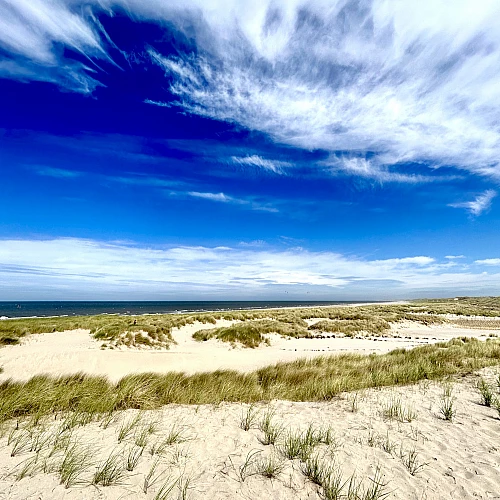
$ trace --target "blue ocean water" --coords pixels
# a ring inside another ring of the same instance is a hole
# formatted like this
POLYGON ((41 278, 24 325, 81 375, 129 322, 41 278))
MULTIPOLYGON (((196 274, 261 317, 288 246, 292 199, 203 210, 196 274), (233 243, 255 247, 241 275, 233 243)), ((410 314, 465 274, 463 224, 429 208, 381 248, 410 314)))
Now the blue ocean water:
POLYGON ((107 301, 31 301, 27 302, 0 302, 0 318, 63 316, 92 315, 99 314, 151 314, 208 311, 217 311, 249 309, 311 306, 320 305, 341 305, 351 303, 364 303, 352 301, 333 301, 329 302, 321 301, 196 301, 119 301, 115 302, 107 301))

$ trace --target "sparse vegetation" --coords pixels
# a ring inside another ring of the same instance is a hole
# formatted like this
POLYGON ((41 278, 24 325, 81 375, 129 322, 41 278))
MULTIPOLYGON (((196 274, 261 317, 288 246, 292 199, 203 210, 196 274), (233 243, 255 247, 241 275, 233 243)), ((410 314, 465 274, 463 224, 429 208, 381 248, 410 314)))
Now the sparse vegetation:
POLYGON ((238 481, 243 482, 250 476, 258 474, 259 472, 256 467, 258 462, 258 458, 262 452, 262 450, 250 450, 247 454, 243 462, 239 466, 235 466, 231 456, 228 457, 232 467, 235 472, 237 476, 238 481))
POLYGON ((149 439, 150 434, 147 428, 145 427, 144 427, 137 430, 134 436, 134 442, 136 446, 141 448, 143 449, 147 446, 149 439))
POLYGON ((376 316, 372 317, 367 316, 366 318, 358 319, 343 319, 323 320, 313 324, 309 328, 309 330, 333 333, 340 333, 346 336, 352 336, 358 333, 363 332, 369 334, 380 334, 390 329, 390 323, 384 319, 376 316))
POLYGON ((80 484, 83 484, 82 476, 93 465, 93 454, 88 447, 75 443, 68 447, 65 453, 63 460, 58 469, 60 477, 60 482, 67 488, 80 484))
POLYGON ((359 408, 359 402, 361 398, 360 394, 356 391, 349 396, 350 407, 350 411, 353 413, 357 412, 359 408))
POLYGON ((274 445, 279 437, 282 433, 282 427, 278 425, 273 422, 274 414, 274 409, 269 408, 264 415, 259 425, 259 429, 264 433, 263 437, 260 437, 259 440, 263 445, 274 445))
POLYGON ((444 419, 451 422, 455 418, 456 414, 455 402, 455 398, 452 393, 452 385, 446 384, 443 388, 443 392, 441 397, 440 402, 439 410, 444 419))
POLYGON ((385 438, 380 441, 380 447, 387 453, 391 455, 393 454, 396 448, 396 443, 390 440, 389 434, 388 430, 385 437, 385 438))
POLYGON ((121 443, 133 430, 140 422, 142 417, 140 413, 135 416, 122 424, 119 430, 118 435, 118 442, 121 443))
POLYGON ((326 333, 354 336, 358 334, 381 335, 388 331, 390 324, 405 320, 417 322, 428 325, 448 321, 444 314, 452 314, 458 316, 451 322, 467 328, 500 329, 500 320, 473 317, 478 316, 490 318, 500 317, 500 297, 484 297, 480 298, 464 297, 457 300, 451 299, 424 300, 395 305, 377 305, 354 307, 328 307, 210 312, 204 313, 146 315, 105 315, 43 318, 29 318, 2 320, 0 324, 0 345, 15 344, 25 335, 78 329, 87 329, 97 339, 104 341, 107 348, 119 347, 168 348, 173 342, 172 329, 197 322, 215 325, 217 320, 241 321, 228 327, 197 331, 194 335, 195 339, 202 341, 214 338, 253 347, 266 342, 265 334, 270 333, 294 337, 313 337, 326 333), (308 327, 305 319, 321 318, 324 319, 308 327))
MULTIPOLYGON (((382 355, 372 355, 344 354, 276 364, 247 374, 226 370, 192 375, 176 373, 130 375, 113 384, 103 377, 88 376, 83 374, 57 378, 46 376, 36 376, 26 382, 3 381, 0 385, 0 422, 28 415, 42 415, 66 411, 71 419, 71 426, 81 418, 94 419, 109 412, 131 408, 146 410, 157 408, 168 403, 191 404, 205 404, 229 401, 253 402, 266 400, 281 399, 296 401, 314 401, 329 400, 343 392, 358 391, 366 388, 410 384, 426 379, 437 380, 450 375, 465 375, 487 366, 498 365, 500 361, 500 342, 496 339, 481 341, 469 338, 459 338, 446 343, 439 343, 407 350, 398 350, 382 355)), ((125 439, 138 423, 133 420, 123 424, 119 431, 119 441, 125 439)))
POLYGON ((170 498, 170 495, 173 490, 178 483, 178 481, 177 480, 173 480, 169 477, 164 483, 157 492, 155 496, 154 495, 154 500, 166 500, 170 498))
POLYGON ((313 450, 311 443, 304 439, 304 435, 302 432, 289 430, 286 433, 279 448, 284 457, 291 460, 298 459, 304 462, 309 459, 313 450))
POLYGON ((383 416, 389 419, 394 419, 402 423, 407 422, 412 422, 417 416, 417 414, 413 408, 404 406, 401 401, 401 399, 397 397, 393 397, 383 408, 383 416))
POLYGON ((187 500, 189 496, 189 490, 193 488, 192 484, 193 478, 190 476, 183 474, 177 479, 178 495, 178 500, 187 500))
POLYGON ((121 484, 126 476, 126 472, 121 454, 117 453, 112 453, 109 457, 99 464, 96 471, 93 476, 92 480, 92 484, 97 485, 108 486, 121 484))
POLYGON ((258 413, 254 405, 252 404, 247 408, 246 412, 243 412, 241 418, 240 422, 240 426, 243 430, 247 431, 251 429, 255 423, 258 413))
POLYGON ((400 454, 400 458, 403 464, 408 470, 412 476, 414 476, 419 473, 422 469, 428 465, 427 463, 424 463, 419 460, 418 454, 414 448, 404 452, 401 447, 400 454))
POLYGON ((169 446, 177 443, 181 443, 187 440, 187 438, 184 434, 184 429, 177 424, 173 424, 169 430, 168 433, 163 441, 163 443, 169 446))
POLYGON ((271 454, 266 458, 262 458, 257 461, 256 466, 258 474, 259 474, 269 479, 277 478, 283 471, 285 464, 276 454, 271 454))
POLYGON ((133 471, 136 467, 142 455, 144 449, 143 447, 131 446, 129 449, 126 460, 126 470, 129 471, 133 471))
POLYGON ((149 489, 149 488, 155 485, 161 478, 164 474, 163 472, 158 470, 160 463, 161 463, 160 458, 157 457, 156 460, 153 461, 147 474, 145 475, 143 485, 143 491, 146 495, 149 489))
POLYGON ((320 459, 318 455, 314 455, 307 458, 305 461, 301 462, 301 470, 304 475, 313 483, 321 486, 324 481, 325 477, 325 471, 323 462, 320 459))
POLYGON ((491 407, 495 402, 495 396, 491 388, 487 382, 482 378, 481 378, 477 385, 478 390, 481 396, 481 402, 484 406, 491 407))

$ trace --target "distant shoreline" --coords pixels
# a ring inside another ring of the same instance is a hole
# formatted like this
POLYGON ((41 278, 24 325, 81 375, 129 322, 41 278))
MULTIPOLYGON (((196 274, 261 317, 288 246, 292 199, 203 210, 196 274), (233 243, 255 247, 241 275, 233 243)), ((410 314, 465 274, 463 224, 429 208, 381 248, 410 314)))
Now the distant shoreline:
POLYGON ((163 314, 180 314, 220 312, 250 310, 283 309, 346 306, 356 306, 382 304, 404 303, 405 301, 273 301, 165 301, 158 302, 154 301, 97 301, 93 302, 87 301, 44 301, 18 302, 0 302, 0 320, 48 318, 104 315, 128 315, 133 316, 163 314), (39 314, 29 314, 30 310, 39 314), (61 314, 53 314, 57 310, 61 314), (15 313, 19 311, 19 315, 15 313))

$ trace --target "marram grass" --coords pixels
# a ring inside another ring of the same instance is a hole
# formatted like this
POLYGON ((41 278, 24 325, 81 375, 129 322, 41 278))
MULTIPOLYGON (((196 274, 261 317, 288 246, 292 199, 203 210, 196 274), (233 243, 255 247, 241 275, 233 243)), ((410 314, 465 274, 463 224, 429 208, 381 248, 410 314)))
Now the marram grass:
POLYGON ((217 404, 221 402, 252 402, 278 399, 296 401, 315 401, 328 400, 343 392, 373 387, 412 384, 424 379, 439 379, 451 375, 465 375, 483 367, 500 364, 500 340, 491 338, 484 342, 469 338, 460 338, 449 342, 418 347, 411 350, 399 349, 383 355, 366 355, 344 354, 277 364, 246 374, 228 370, 190 375, 179 373, 129 375, 115 384, 105 378, 80 374, 57 378, 46 376, 36 376, 26 382, 5 381, 0 386, 0 422, 17 417, 72 411, 90 418, 118 410, 133 408, 146 410, 158 408, 168 403, 187 404, 217 404))
MULTIPOLYGON (((417 301, 401 304, 382 304, 353 307, 321 307, 208 312, 183 314, 107 315, 65 317, 12 319, 0 321, 0 345, 15 344, 25 335, 78 329, 86 329, 97 339, 107 341, 111 345, 142 346, 168 348, 173 342, 172 329, 197 322, 212 324, 221 319, 244 322, 227 327, 197 332, 194 337, 199 341, 214 337, 229 342, 239 342, 249 347, 254 347, 266 341, 263 335, 269 333, 277 333, 285 336, 300 337, 314 336, 321 332, 337 332, 347 335, 354 335, 358 333, 380 334, 389 329, 389 324, 403 320, 415 321, 426 324, 447 322, 445 315, 500 317, 500 297, 465 298, 458 299, 440 299, 417 301), (308 327, 305 319, 324 318, 322 322, 308 327)), ((490 328, 489 324, 480 326, 490 328)))

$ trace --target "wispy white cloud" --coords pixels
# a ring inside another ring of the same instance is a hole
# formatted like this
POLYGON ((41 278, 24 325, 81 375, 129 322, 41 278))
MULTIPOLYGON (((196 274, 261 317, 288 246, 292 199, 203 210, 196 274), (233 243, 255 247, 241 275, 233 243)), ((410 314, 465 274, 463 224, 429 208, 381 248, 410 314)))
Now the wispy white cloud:
POLYGON ((93 69, 86 65, 74 60, 63 58, 61 47, 66 47, 88 56, 107 57, 101 45, 100 36, 93 27, 91 12, 83 4, 77 7, 76 3, 62 0, 4 0, 0 5, 0 46, 17 59, 0 64, 0 77, 6 76, 57 82, 74 90, 85 92, 92 92, 98 83, 92 76, 93 69))
POLYGON ((161 107, 165 107, 169 108, 173 105, 167 102, 159 101, 155 101, 150 99, 146 99, 145 98, 144 103, 154 105, 161 107))
POLYGON ((239 165, 247 166, 256 167, 271 171, 274 173, 283 173, 283 169, 293 165, 289 162, 276 160, 272 160, 264 158, 258 155, 250 155, 241 157, 233 156, 231 158, 232 162, 239 165))
POLYGON ((478 260, 474 261, 475 264, 491 266, 500 266, 500 258, 492 258, 488 259, 478 260))
POLYGON ((463 259, 466 257, 463 255, 448 255, 444 257, 447 259, 454 260, 459 259, 463 259))
POLYGON ((270 204, 266 204, 258 202, 250 198, 238 198, 227 195, 221 192, 220 193, 202 192, 191 191, 187 192, 173 192, 174 195, 185 195, 192 197, 205 199, 210 201, 234 204, 243 206, 244 207, 253 210, 276 213, 280 210, 270 204))
MULTIPOLYGON (((332 151, 372 152, 380 164, 390 166, 414 161, 428 163, 433 166, 452 165, 483 175, 499 177, 500 130, 494 110, 500 106, 500 37, 496 20, 500 9, 498 2, 483 2, 472 10, 468 1, 455 2, 451 8, 448 2, 429 0, 410 4, 393 1, 374 1, 369 2, 259 2, 252 13, 235 2, 224 13, 216 9, 222 5, 214 2, 202 9, 204 20, 197 27, 201 51, 199 57, 173 58, 154 53, 155 60, 175 80, 170 89, 178 96, 177 104, 190 112, 232 122, 270 134, 277 141, 308 149, 320 148, 332 151)), ((397 178, 383 171, 379 175, 391 180, 397 178)), ((404 181, 417 180, 409 176, 404 181)))
POLYGON ((174 27, 183 33, 188 25, 198 50, 175 57, 150 49, 151 59, 168 73, 170 89, 176 96, 173 102, 149 101, 155 104, 180 106, 185 111, 232 123, 267 134, 277 142, 310 150, 318 149, 347 152, 351 158, 344 168, 352 174, 388 181, 421 182, 409 169, 408 162, 436 167, 451 166, 500 180, 500 124, 497 117, 500 106, 500 31, 498 27, 500 4, 495 0, 484 0, 471 7, 470 1, 424 0, 409 3, 396 0, 260 0, 251 4, 235 0, 63 0, 4 0, 0 7, 0 45, 11 55, 9 64, 0 66, 0 75, 19 75, 28 80, 32 74, 87 92, 95 86, 94 76, 81 64, 64 56, 61 47, 71 48, 93 59, 106 57, 104 37, 94 15, 119 9, 132 17, 174 27), (363 165, 366 152, 374 159, 372 165, 363 165))
POLYGON ((202 187, 196 183, 150 175, 133 173, 118 175, 110 175, 51 167, 47 166, 30 165, 26 167, 35 171, 38 175, 69 180, 75 180, 83 176, 89 177, 100 183, 106 183, 121 184, 125 186, 141 186, 150 187, 161 191, 172 197, 183 198, 188 197, 223 203, 238 205, 245 209, 250 210, 278 213, 279 209, 273 205, 277 200, 267 202, 252 196, 248 196, 244 198, 240 198, 229 195, 222 192, 217 193, 193 190, 202 187))
POLYGON ((491 207, 492 201, 497 195, 497 192, 493 190, 488 190, 483 193, 477 196, 474 200, 465 202, 460 202, 449 204, 450 207, 457 208, 463 208, 470 212, 471 215, 476 216, 480 215, 491 207))
POLYGON ((355 157, 346 158, 333 155, 328 159, 319 164, 330 167, 333 173, 342 172, 354 176, 369 179, 383 183, 389 182, 415 184, 440 180, 435 177, 400 173, 389 170, 386 166, 380 165, 378 160, 373 161, 365 158, 355 157))
POLYGON ((346 298, 401 298, 426 294, 461 293, 466 289, 471 293, 482 293, 500 285, 500 274, 470 273, 466 267, 450 272, 446 264, 428 256, 416 256, 371 260, 330 252, 310 251, 302 248, 274 249, 266 245, 225 247, 184 246, 147 248, 119 242, 103 242, 79 239, 55 239, 51 240, 0 240, 0 298, 66 297, 70 294, 81 297, 175 297, 182 293, 190 297, 275 297, 287 292, 303 296, 305 290, 310 291, 311 297, 346 298))
POLYGON ((192 197, 207 199, 207 200, 220 202, 227 203, 231 202, 234 203, 240 203, 244 200, 239 200, 226 195, 224 193, 196 192, 188 192, 187 194, 192 197))
POLYGON ((57 168, 46 166, 37 166, 33 168, 39 175, 57 178, 66 179, 75 179, 82 176, 83 172, 72 170, 57 168))

